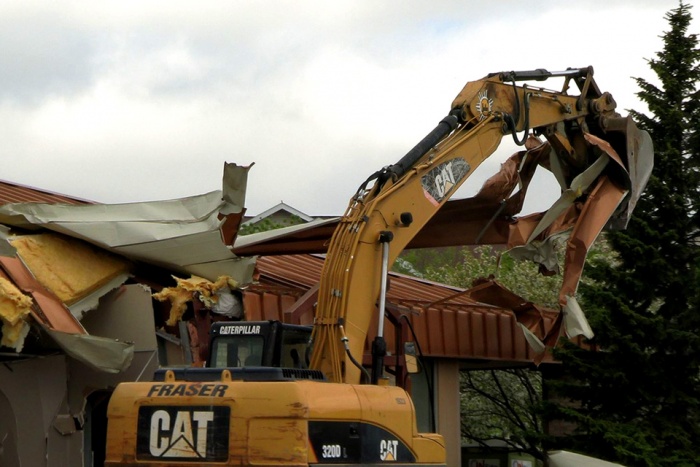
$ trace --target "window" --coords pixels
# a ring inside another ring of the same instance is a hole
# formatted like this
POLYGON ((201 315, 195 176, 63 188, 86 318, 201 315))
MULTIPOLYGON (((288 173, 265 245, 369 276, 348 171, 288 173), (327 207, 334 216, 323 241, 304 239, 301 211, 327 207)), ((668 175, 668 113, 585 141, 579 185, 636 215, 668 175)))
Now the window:
POLYGON ((214 347, 212 350, 212 367, 220 368, 227 367, 262 366, 263 348, 264 341, 262 336, 237 336, 235 337, 219 337, 214 340, 214 347))
POLYGON ((289 329, 285 329, 283 334, 281 354, 281 367, 290 368, 299 368, 304 369, 308 368, 307 355, 307 351, 309 339, 309 332, 289 329))

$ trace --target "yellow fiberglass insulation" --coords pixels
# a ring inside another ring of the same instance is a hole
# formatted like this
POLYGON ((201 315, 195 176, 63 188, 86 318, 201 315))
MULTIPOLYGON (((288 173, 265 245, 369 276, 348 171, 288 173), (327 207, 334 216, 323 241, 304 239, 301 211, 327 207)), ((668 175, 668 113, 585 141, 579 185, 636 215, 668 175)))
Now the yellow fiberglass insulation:
POLYGON ((100 249, 80 240, 51 233, 40 234, 17 237, 11 240, 11 244, 15 247, 23 262, 42 285, 53 292, 65 305, 71 305, 122 273, 129 272, 129 261, 100 249))
POLYGON ((225 287, 233 289, 237 288, 237 282, 229 276, 225 275, 218 277, 215 282, 196 276, 192 276, 188 279, 183 279, 173 276, 177 284, 175 287, 171 287, 165 288, 160 292, 153 294, 153 297, 160 301, 170 300, 171 304, 171 308, 169 318, 166 324, 172 326, 176 324, 185 312, 187 307, 187 302, 192 301, 196 295, 209 309, 217 302, 218 298, 216 292, 225 287))
POLYGON ((13 284, 5 278, 0 277, 0 318, 2 322, 2 339, 0 343, 2 346, 14 347, 19 339, 22 335, 24 329, 27 324, 25 320, 26 316, 30 313, 32 303, 32 299, 24 294, 13 284))

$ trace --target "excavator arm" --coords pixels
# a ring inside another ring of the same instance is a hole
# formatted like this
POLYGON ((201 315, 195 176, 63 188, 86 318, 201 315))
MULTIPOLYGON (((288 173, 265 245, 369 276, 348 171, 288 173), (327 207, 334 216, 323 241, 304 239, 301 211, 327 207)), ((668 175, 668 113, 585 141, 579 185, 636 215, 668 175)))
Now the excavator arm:
MULTIPOLYGON (((283 366, 283 362, 264 352, 258 357, 251 342, 246 353, 240 345, 227 346, 235 335, 251 341, 273 333, 263 329, 273 323, 221 323, 213 333, 225 339, 214 360, 222 360, 223 368, 166 369, 156 374, 156 381, 120 383, 110 399, 105 466, 180 465, 382 465, 386 464, 446 466, 445 440, 439 434, 419 433, 414 408, 408 393, 398 386, 360 385, 362 368, 359 363, 373 316, 382 327, 387 270, 399 254, 485 159, 495 152, 504 135, 527 147, 517 164, 525 180, 531 175, 533 162, 551 168, 562 185, 562 195, 547 212, 528 223, 513 219, 511 188, 516 177, 502 170, 484 186, 499 185, 495 191, 508 207, 483 222, 478 238, 494 239, 493 222, 509 221, 508 245, 528 247, 551 234, 570 230, 559 315, 576 315, 573 296, 587 250, 601 227, 609 221, 624 227, 651 169, 651 143, 646 133, 638 131, 631 119, 618 116, 613 98, 597 89, 590 67, 556 73, 543 71, 498 73, 466 85, 455 100, 448 115, 420 143, 395 164, 379 170, 358 188, 332 238, 322 276, 313 331, 312 369, 259 367, 260 363, 283 366), (557 77, 565 80, 561 91, 550 91, 519 82, 539 81, 557 77), (566 93, 572 82, 579 90, 578 96, 566 93), (248 367, 247 356, 255 356, 255 366, 248 367), (244 352, 247 363, 240 367, 244 352)), ((560 328, 574 329, 566 319, 556 321, 562 325, 545 327, 521 310, 516 316, 532 335, 551 345, 560 328)), ((504 306, 518 307, 517 298, 483 284, 469 291, 504 306)), ((373 343, 373 382, 382 381, 384 343, 380 333, 373 343)), ((305 337, 284 342, 301 351, 305 337)), ((489 206, 502 204, 491 195, 485 197, 489 206)), ((514 167, 512 157, 504 167, 514 167)))
MULTIPOLYGON (((567 206, 555 203, 553 212, 534 227, 530 241, 548 227, 575 200, 584 201, 602 185, 615 187, 609 196, 618 197, 613 210, 603 213, 605 223, 614 216, 619 227, 625 226, 630 213, 648 178, 652 164, 652 146, 648 134, 637 129, 633 122, 615 112, 615 101, 609 93, 600 91, 593 78, 593 70, 589 67, 556 72, 543 70, 497 73, 467 84, 454 100, 450 112, 433 130, 399 161, 374 173, 354 195, 331 240, 321 279, 313 336, 312 368, 322 370, 332 382, 360 383, 362 370, 357 361, 363 355, 366 337, 379 299, 379 309, 383 311, 387 270, 410 241, 469 177, 481 163, 494 153, 504 137, 510 136, 521 146, 532 136, 545 138, 550 146, 549 168, 554 168, 569 202, 567 206), (528 83, 553 78, 563 79, 562 91, 547 90, 528 83), (578 89, 577 96, 566 93, 573 82, 578 89)), ((569 268, 570 280, 560 296, 562 308, 574 294, 581 268, 569 268)), ((558 336, 558 328, 537 337, 550 343, 558 336)), ((598 232, 592 232, 583 241, 587 250, 598 232)), ((373 353, 383 354, 382 343, 375 340, 373 353)), ((379 321, 380 335, 383 325, 383 312, 379 321)))

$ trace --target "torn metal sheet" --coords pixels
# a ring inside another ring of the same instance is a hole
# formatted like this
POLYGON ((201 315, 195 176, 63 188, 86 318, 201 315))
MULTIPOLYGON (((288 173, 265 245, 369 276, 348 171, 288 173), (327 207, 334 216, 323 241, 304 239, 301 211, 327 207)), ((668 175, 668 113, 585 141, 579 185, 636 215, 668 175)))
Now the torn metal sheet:
POLYGON ((319 219, 306 223, 237 237, 233 246, 234 253, 238 255, 260 255, 302 253, 315 253, 325 251, 328 242, 340 219, 339 217, 327 219, 319 219))
POLYGON ((244 190, 249 168, 227 163, 224 168, 223 190, 196 196, 173 200, 111 205, 57 205, 33 203, 17 203, 0 206, 0 223, 27 229, 43 228, 84 240, 114 253, 126 256, 131 259, 159 265, 181 272, 195 274, 214 280, 225 271, 239 283, 244 284, 251 282, 254 259, 242 259, 235 256, 223 242, 221 229, 230 213, 241 213, 244 209, 244 190), (187 255, 174 257, 173 252, 180 252, 186 247, 187 255))
MULTIPOLYGON (((626 141, 626 153, 622 155, 626 164, 618 161, 628 175, 625 186, 630 192, 628 197, 614 217, 609 221, 612 227, 618 229, 624 229, 628 224, 631 214, 645 187, 653 169, 653 143, 649 134, 645 131, 639 129, 630 115, 623 117, 606 119, 604 123, 607 132, 620 132, 626 141)), ((600 140, 599 146, 610 146, 607 142, 600 140)), ((586 141, 592 142, 589 134, 586 141)))
POLYGON ((46 331, 49 335, 68 355, 77 360, 96 370, 111 373, 120 373, 129 368, 134 354, 134 344, 113 339, 83 334, 69 334, 47 328, 46 331))
POLYGON ((563 283, 558 300, 562 306, 566 303, 566 297, 575 295, 583 269, 588 250, 605 226, 622 201, 626 192, 614 184, 608 178, 601 178, 598 184, 586 201, 582 208, 579 220, 574 227, 565 254, 565 267, 563 283))
POLYGON ((222 198, 224 203, 220 211, 222 215, 227 215, 244 212, 245 199, 247 188, 247 180, 248 172, 254 164, 253 162, 248 166, 241 166, 231 163, 225 163, 222 184, 222 198))
POLYGON ((586 170, 574 178, 569 187, 563 191, 561 195, 546 212, 537 226, 528 238, 527 243, 531 242, 547 228, 557 219, 564 214, 567 210, 590 186, 600 175, 609 162, 607 157, 601 156, 586 170))
MULTIPOLYGON (((605 153, 591 167, 591 172, 582 174, 574 179, 571 186, 554 205, 555 210, 554 215, 529 216, 530 221, 538 219, 537 223, 520 223, 517 228, 512 225, 511 233, 518 233, 509 237, 509 248, 523 247, 515 255, 522 257, 530 255, 530 259, 537 260, 536 256, 546 250, 541 245, 557 241, 560 234, 571 231, 565 252, 563 282, 558 296, 562 314, 570 297, 574 297, 579 283, 589 248, 603 229, 615 215, 629 191, 624 188, 624 183, 613 183, 611 177, 618 178, 620 173, 625 174, 624 167, 619 157, 609 144, 591 135, 585 135, 588 142, 600 148, 605 153), (614 166, 619 169, 615 174, 604 170, 608 166, 614 166), (585 190, 588 194, 583 204, 577 201, 585 190), (608 164, 603 157, 608 157, 616 163, 608 164)), ((588 337, 592 337, 592 332, 587 332, 590 328, 585 320, 584 313, 579 313, 574 329, 567 329, 566 324, 573 321, 557 320, 564 326, 555 326, 543 334, 538 335, 541 341, 551 348, 563 333, 573 338, 578 330, 585 330, 588 337)), ((518 320, 531 330, 533 326, 531 315, 524 321, 518 320)), ((549 258, 548 262, 540 263, 544 268, 554 258, 549 258)))
POLYGON ((189 234, 208 230, 219 224, 218 214, 223 205, 221 191, 215 191, 205 194, 172 200, 115 204, 97 204, 81 206, 62 204, 24 203, 13 203, 0 206, 0 221, 4 224, 27 229, 50 226, 52 230, 59 231, 108 247, 166 239, 173 237, 173 229, 170 223, 175 224, 179 234, 189 234))
POLYGON ((135 244, 116 247, 110 250, 130 258, 135 258, 145 262, 181 273, 198 275, 214 281, 221 275, 231 275, 239 284, 246 284, 251 282, 255 258, 243 258, 235 256, 231 251, 222 241, 218 228, 215 230, 175 237, 164 241, 135 244))
POLYGON ((466 291, 466 295, 478 302, 493 305, 502 309, 511 310, 516 317, 519 323, 540 339, 542 335, 548 335, 556 326, 558 320, 559 312, 533 303, 523 298, 509 290, 493 278, 488 278, 475 281, 474 286, 466 291))
POLYGON ((588 339, 593 338, 594 334, 584 315, 583 311, 575 298, 571 296, 566 296, 566 304, 563 308, 565 329, 568 337, 573 337, 582 335, 588 339))
POLYGON ((559 250, 560 246, 566 243, 570 235, 570 231, 561 231, 550 236, 544 241, 539 241, 535 240, 522 246, 510 248, 509 253, 512 258, 523 261, 526 260, 534 262, 541 266, 541 272, 545 272, 560 273, 557 251, 559 250))

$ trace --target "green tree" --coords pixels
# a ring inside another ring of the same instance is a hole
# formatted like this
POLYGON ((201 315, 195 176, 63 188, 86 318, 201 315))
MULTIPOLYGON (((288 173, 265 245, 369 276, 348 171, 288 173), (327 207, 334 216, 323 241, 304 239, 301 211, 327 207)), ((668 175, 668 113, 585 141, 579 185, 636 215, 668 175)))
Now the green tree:
POLYGON ((392 267, 392 271, 414 276, 415 277, 425 278, 426 274, 429 269, 435 270, 441 268, 446 265, 457 264, 464 258, 465 250, 469 251, 469 247, 459 246, 446 247, 404 250, 392 267))
POLYGON ((243 225, 239 231, 239 235, 248 235, 268 231, 300 224, 304 222, 304 220, 294 214, 287 219, 276 221, 269 219, 264 219, 254 224, 243 225))
POLYGON ((655 147, 655 169, 626 231, 610 232, 607 237, 619 260, 613 263, 591 260, 585 273, 592 281, 583 282, 579 290, 583 307, 596 334, 593 342, 602 350, 592 353, 568 345, 559 355, 566 373, 551 388, 576 403, 555 408, 556 416, 573 421, 578 428, 574 436, 557 440, 558 445, 630 465, 700 465, 700 313, 698 308, 700 297, 698 242, 700 215, 700 93, 700 52, 696 35, 687 33, 691 20, 691 6, 681 3, 665 16, 671 29, 663 35, 663 50, 648 62, 657 79, 658 85, 641 78, 634 78, 640 89, 637 96, 648 105, 650 115, 631 111, 639 125, 650 133, 655 147))
POLYGON ((508 289, 526 299, 540 305, 558 308, 557 298, 562 279, 560 275, 545 276, 538 274, 538 267, 535 263, 515 260, 506 252, 501 252, 489 245, 472 248, 463 248, 459 250, 461 257, 458 261, 443 261, 446 256, 433 255, 439 259, 437 263, 427 263, 424 275, 428 279, 447 284, 465 288, 470 287, 473 281, 479 278, 493 276, 508 289))
POLYGON ((494 441, 515 450, 526 452, 538 458, 542 458, 543 423, 538 409, 542 400, 542 380, 539 372, 525 368, 478 370, 461 371, 460 378, 461 432, 463 442, 485 448, 492 446, 494 441))

